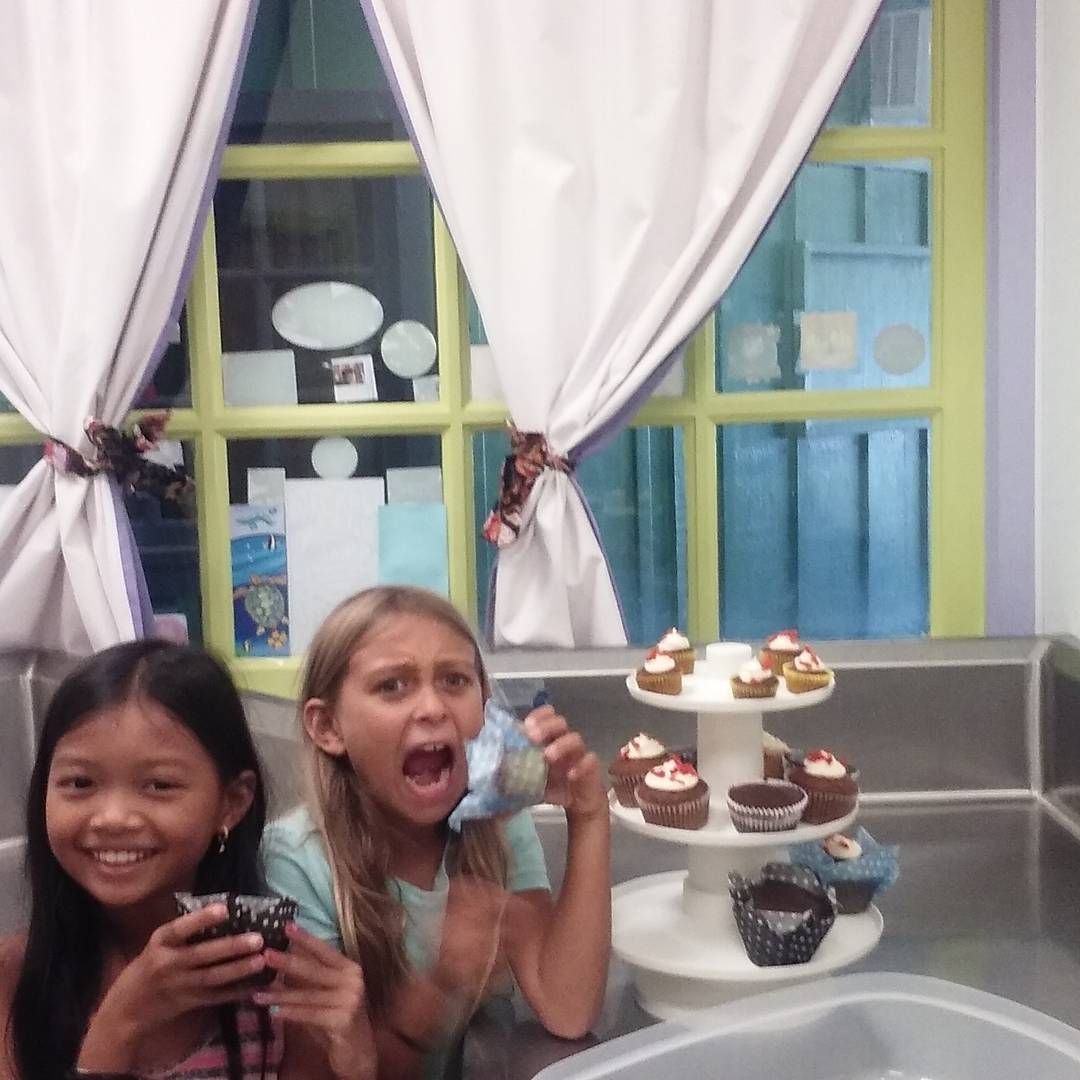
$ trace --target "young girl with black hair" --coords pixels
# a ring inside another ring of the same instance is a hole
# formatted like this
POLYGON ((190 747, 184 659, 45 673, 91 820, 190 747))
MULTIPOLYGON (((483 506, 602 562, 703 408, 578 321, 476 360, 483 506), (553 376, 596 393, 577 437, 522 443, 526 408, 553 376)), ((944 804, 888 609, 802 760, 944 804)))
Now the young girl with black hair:
POLYGON ((148 640, 115 646, 86 660, 60 684, 47 711, 27 797, 27 853, 31 906, 28 934, 0 943, 0 1080, 66 1080, 77 1077, 225 1080, 366 1080, 374 1075, 374 1052, 360 967, 296 927, 288 927, 289 951, 267 949, 258 933, 192 941, 228 918, 222 903, 177 918, 175 892, 263 894, 258 854, 267 803, 258 758, 236 689, 223 665, 201 650, 148 640), (253 991, 250 979, 268 968, 280 973, 269 991, 253 991), (265 1006, 267 992, 282 998, 273 1014, 265 1006))

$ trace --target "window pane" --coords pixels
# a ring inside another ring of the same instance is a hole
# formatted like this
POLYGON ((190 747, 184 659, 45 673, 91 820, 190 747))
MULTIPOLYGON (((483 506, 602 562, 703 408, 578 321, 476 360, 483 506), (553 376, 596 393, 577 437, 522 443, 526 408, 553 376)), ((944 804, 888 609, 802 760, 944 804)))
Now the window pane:
MULTIPOLYGON (((157 633, 175 639, 186 638, 194 642, 202 642, 202 616, 199 571, 197 517, 195 505, 185 508, 173 502, 163 501, 145 493, 131 493, 126 496, 125 501, 143 568, 154 613, 158 617, 157 633)), ((188 442, 181 445, 182 459, 176 461, 190 477, 194 475, 194 446, 188 442)), ((196 500, 201 496, 196 489, 196 500)))
POLYGON ((317 626, 335 604, 357 590, 380 583, 412 583, 448 593, 448 559, 445 506, 442 501, 441 450, 437 435, 233 440, 227 446, 232 547, 233 604, 237 655, 298 655, 305 650, 317 626))
POLYGON ((725 637, 754 641, 784 627, 796 627, 809 639, 915 636, 928 633, 928 508, 929 422, 924 420, 838 421, 797 424, 732 425, 717 430, 720 480, 722 630, 725 637))
POLYGON ((926 126, 930 123, 931 43, 932 6, 930 0, 885 0, 866 40, 863 44, 834 104, 827 121, 829 127, 862 125, 885 126, 926 126))
POLYGON ((297 3, 293 0, 261 0, 230 133, 232 143, 283 143, 341 141, 365 141, 408 138, 357 0, 320 0, 316 3, 297 3))
MULTIPOLYGON (((686 626, 687 555, 682 428, 642 428, 624 430, 612 442, 580 463, 577 475, 596 520, 615 579, 632 643, 653 643, 669 626, 686 626)), ((486 625, 489 581, 496 549, 478 534, 495 499, 502 462, 509 449, 505 431, 478 432, 473 441, 474 478, 476 498, 478 608, 482 625, 486 625)))
POLYGON ((191 407, 190 370, 186 307, 177 321, 169 327, 167 346, 149 384, 135 403, 135 408, 191 407))
POLYGON ((930 163, 915 161, 805 165, 716 310, 716 373, 718 389, 728 392, 792 389, 826 390, 928 386, 930 379, 931 254, 929 244, 930 163))
POLYGON ((432 202, 426 185, 420 177, 346 180, 232 181, 219 184, 215 202, 225 403, 238 405, 429 400, 437 396, 432 202))

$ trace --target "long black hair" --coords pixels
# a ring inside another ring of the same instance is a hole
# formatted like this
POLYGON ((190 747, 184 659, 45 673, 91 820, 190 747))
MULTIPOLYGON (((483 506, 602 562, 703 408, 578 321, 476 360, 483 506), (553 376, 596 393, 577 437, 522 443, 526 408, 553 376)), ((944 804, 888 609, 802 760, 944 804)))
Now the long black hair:
MULTIPOLYGON (((98 903, 62 869, 49 844, 45 812, 48 778, 56 747, 63 736, 92 714, 141 697, 161 706, 197 738, 216 766, 223 784, 250 770, 257 776, 252 806, 230 834, 223 853, 213 843, 196 870, 195 892, 264 892, 258 849, 266 817, 266 795, 259 760, 239 696, 227 670, 218 660, 200 649, 149 639, 113 646, 83 661, 58 687, 46 712, 28 792, 26 819, 26 865, 32 900, 26 948, 9 1018, 12 1049, 21 1080, 62 1080, 75 1065, 89 1020, 102 992, 104 954, 98 903)), ((244 1080, 235 1007, 220 1010, 223 1040, 228 1052, 230 1080, 244 1080)), ((270 1023, 262 1013, 264 1063, 270 1023)))

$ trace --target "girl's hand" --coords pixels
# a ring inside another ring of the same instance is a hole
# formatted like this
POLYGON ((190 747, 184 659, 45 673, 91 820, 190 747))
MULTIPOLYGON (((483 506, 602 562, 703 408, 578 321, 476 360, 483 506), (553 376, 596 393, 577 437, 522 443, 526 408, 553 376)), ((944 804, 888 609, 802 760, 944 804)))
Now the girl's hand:
POLYGON ((267 949, 264 954, 268 966, 281 974, 272 986, 250 995, 257 1005, 276 1007, 278 1016, 287 1022, 304 1026, 324 1048, 333 1076, 339 1080, 368 1080, 376 1075, 376 1053, 373 1033, 367 1009, 363 974, 359 965, 295 924, 289 924, 286 929, 291 944, 288 953, 267 949))
POLYGON ((564 806, 568 817, 583 819, 608 815, 609 809, 598 760, 588 749, 581 735, 570 729, 565 718, 548 705, 531 711, 523 722, 526 732, 533 742, 544 747, 544 755, 550 772, 545 796, 550 803, 564 806))
POLYGON ((265 968, 263 954, 263 938, 257 934, 232 935, 191 945, 191 938, 226 921, 228 914, 226 907, 220 903, 180 917, 159 927, 151 936, 142 952, 125 968, 110 987, 89 1026, 78 1061, 80 1068, 102 1070, 131 1068, 139 1042, 149 1033, 191 1010, 247 1000, 251 990, 237 984, 265 968))

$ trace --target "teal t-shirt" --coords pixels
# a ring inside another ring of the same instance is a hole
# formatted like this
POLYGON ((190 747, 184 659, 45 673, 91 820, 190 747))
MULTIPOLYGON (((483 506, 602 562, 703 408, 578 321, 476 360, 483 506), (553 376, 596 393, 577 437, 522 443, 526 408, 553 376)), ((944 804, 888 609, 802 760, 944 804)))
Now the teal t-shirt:
MULTIPOLYGON (((272 891, 295 898, 300 906, 296 922, 312 934, 343 951, 343 944, 335 906, 332 876, 323 841, 306 807, 301 807, 269 825, 264 834, 262 851, 267 882, 272 891)), ((407 958, 417 972, 427 972, 435 965, 449 887, 444 857, 431 891, 393 877, 388 883, 398 891, 405 913, 404 946, 407 958)), ((543 852, 530 811, 522 810, 505 821, 504 834, 507 850, 507 890, 513 892, 550 888, 543 852)), ((427 1075, 434 1077, 443 1076, 449 1048, 444 1048, 427 1063, 427 1075)))

